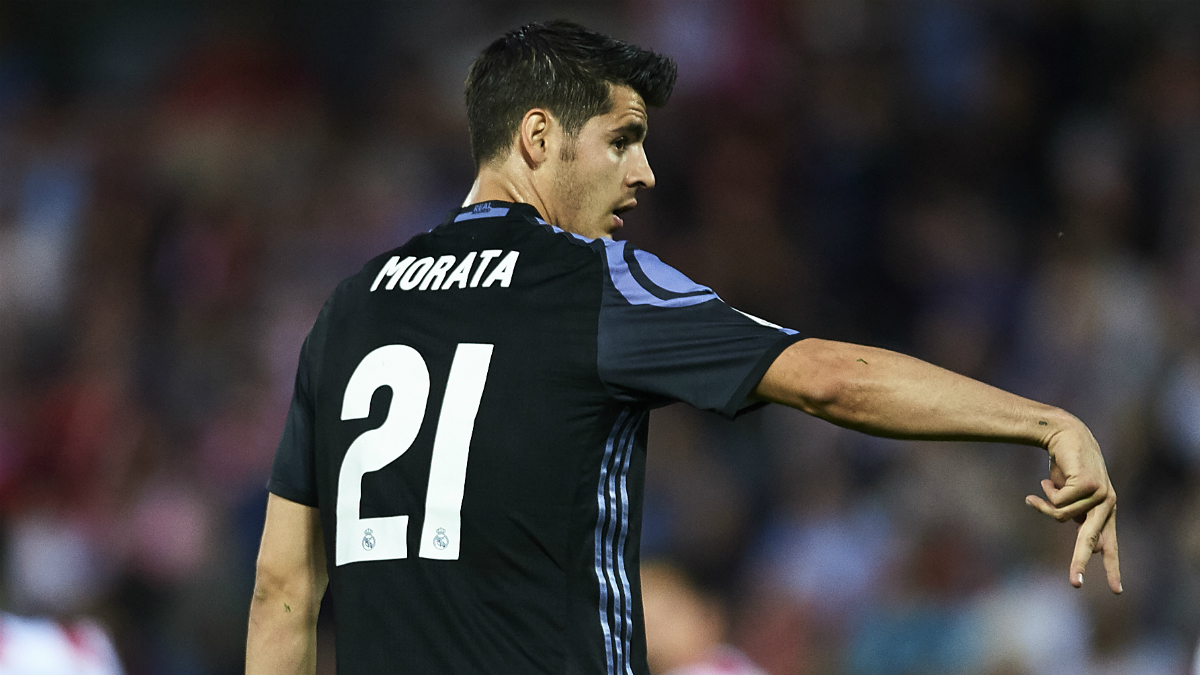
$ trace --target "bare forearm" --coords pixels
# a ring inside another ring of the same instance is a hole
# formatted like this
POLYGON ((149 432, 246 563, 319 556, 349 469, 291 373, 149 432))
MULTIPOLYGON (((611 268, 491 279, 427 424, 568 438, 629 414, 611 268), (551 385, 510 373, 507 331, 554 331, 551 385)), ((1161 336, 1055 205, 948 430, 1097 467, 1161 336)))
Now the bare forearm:
POLYGON ((1074 417, 1057 408, 1038 403, 905 355, 887 350, 838 342, 811 339, 798 342, 779 356, 754 392, 762 399, 795 407, 837 424, 879 436, 915 439, 999 441, 1047 447, 1053 434, 1079 423, 1074 417))
POLYGON ((250 610, 247 644, 246 675, 312 675, 316 666, 316 625, 320 603, 328 584, 322 533, 317 509, 287 500, 270 493, 256 570, 256 580, 250 610))
POLYGON ((901 354, 852 344, 810 339, 791 345, 774 362, 753 393, 761 399, 786 404, 835 423, 876 435, 912 439, 1000 441, 1042 446, 1048 451, 1050 476, 1041 483, 1047 499, 1029 494, 1026 503, 1062 523, 1073 519, 1081 523, 1069 572, 1070 584, 1082 587, 1086 562, 1095 553, 1103 553, 1109 588, 1116 594, 1122 591, 1116 532, 1116 498, 1100 448, 1084 423, 1058 408, 1035 402, 901 354))
POLYGON ((282 592, 256 588, 251 605, 247 644, 246 675, 310 675, 315 672, 316 658, 316 624, 317 610, 312 599, 282 592))

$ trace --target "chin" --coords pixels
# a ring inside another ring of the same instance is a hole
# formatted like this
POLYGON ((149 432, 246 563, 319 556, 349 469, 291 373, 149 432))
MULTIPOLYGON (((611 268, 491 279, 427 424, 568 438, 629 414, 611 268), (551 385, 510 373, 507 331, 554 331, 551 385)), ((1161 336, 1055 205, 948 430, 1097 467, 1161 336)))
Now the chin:
POLYGON ((612 234, 620 228, 608 219, 605 219, 600 221, 594 222, 579 230, 577 232, 589 238, 611 238, 612 234))
POLYGON ((605 221, 604 226, 602 229, 610 235, 623 227, 623 219, 615 214, 610 213, 605 221))
POLYGON ((557 225, 562 229, 589 238, 611 238, 614 233, 622 227, 623 222, 611 212, 607 212, 589 223, 580 218, 571 223, 561 223, 557 225))

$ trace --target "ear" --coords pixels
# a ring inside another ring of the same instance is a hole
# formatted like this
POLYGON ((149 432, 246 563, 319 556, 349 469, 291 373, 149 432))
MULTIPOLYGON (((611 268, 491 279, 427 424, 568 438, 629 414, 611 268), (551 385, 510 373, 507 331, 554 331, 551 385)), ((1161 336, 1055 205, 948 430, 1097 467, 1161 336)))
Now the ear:
POLYGON ((518 143, 523 157, 532 168, 544 163, 555 151, 553 133, 557 126, 557 122, 545 109, 535 108, 526 112, 521 122, 519 129, 518 143))

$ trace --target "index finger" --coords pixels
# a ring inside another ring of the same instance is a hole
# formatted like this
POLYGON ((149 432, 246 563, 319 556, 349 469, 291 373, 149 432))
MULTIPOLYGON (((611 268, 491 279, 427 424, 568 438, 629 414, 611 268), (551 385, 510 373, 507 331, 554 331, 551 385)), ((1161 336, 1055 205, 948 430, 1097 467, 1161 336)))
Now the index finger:
POLYGON ((1070 569, 1070 583, 1077 588, 1082 587, 1085 568, 1088 561, 1093 554, 1101 549, 1101 535, 1114 507, 1105 501, 1091 509, 1079 529, 1070 569))

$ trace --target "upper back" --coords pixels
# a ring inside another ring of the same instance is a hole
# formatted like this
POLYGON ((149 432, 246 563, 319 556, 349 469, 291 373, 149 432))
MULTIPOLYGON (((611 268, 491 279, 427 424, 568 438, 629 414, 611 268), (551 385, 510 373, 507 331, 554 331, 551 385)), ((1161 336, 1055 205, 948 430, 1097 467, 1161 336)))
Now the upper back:
POLYGON ((302 350, 295 395, 268 487, 287 499, 319 507, 337 613, 339 669, 344 673, 644 673, 646 668, 637 567, 648 408, 677 400, 732 416, 748 408, 750 390, 795 334, 740 313, 651 255, 619 242, 585 239, 553 229, 526 205, 490 203, 463 210, 446 223, 369 262, 330 296, 302 350))

